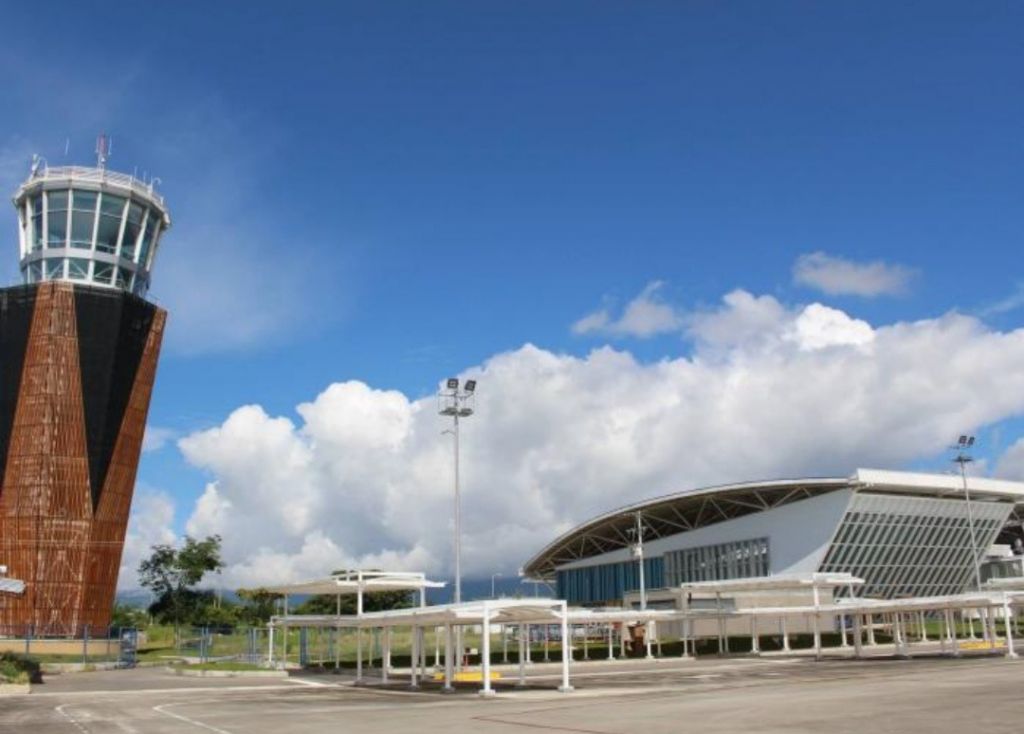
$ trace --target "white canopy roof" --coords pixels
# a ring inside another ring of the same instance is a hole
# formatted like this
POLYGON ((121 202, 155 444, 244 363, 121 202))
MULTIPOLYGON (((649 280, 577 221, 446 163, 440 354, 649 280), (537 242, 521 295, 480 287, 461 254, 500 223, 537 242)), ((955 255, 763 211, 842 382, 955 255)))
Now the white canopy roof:
POLYGON ((332 595, 336 596, 381 591, 416 591, 428 588, 443 588, 446 583, 428 580, 423 573, 374 571, 353 571, 333 575, 327 578, 272 586, 263 587, 266 591, 287 595, 332 595))
POLYGON ((567 609, 564 600, 530 598, 526 599, 500 599, 418 607, 366 613, 359 615, 294 615, 274 616, 271 622, 275 626, 338 628, 368 628, 406 626, 432 627, 448 624, 459 625, 480 624, 486 615, 493 624, 553 624, 559 622, 565 613, 570 624, 638 622, 673 618, 678 612, 665 609, 589 609, 579 608, 567 609))
POLYGON ((731 593, 755 591, 788 591, 817 588, 832 588, 863 585, 865 581, 848 573, 806 573, 804 574, 782 574, 764 577, 756 577, 726 580, 685 583, 679 586, 683 591, 694 593, 731 593))

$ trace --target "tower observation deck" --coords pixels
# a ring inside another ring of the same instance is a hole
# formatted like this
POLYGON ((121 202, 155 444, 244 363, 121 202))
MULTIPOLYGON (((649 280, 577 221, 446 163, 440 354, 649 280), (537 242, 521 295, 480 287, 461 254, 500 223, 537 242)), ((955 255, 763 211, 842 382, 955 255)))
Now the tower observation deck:
POLYGON ((96 168, 71 166, 52 168, 35 162, 29 177, 15 193, 14 202, 19 218, 20 269, 26 284, 65 280, 126 291, 144 298, 148 290, 153 263, 163 233, 170 225, 170 218, 163 199, 154 189, 153 183, 144 183, 133 176, 106 170, 105 154, 101 154, 96 168))
POLYGON ((146 300, 155 254, 170 221, 165 203, 152 184, 106 169, 106 141, 101 137, 96 167, 46 167, 35 159, 28 178, 12 197, 18 214, 21 285, 0 289, 0 564, 25 584, 23 595, 0 594, 0 636, 94 635, 110 622, 125 535, 167 312, 146 300))

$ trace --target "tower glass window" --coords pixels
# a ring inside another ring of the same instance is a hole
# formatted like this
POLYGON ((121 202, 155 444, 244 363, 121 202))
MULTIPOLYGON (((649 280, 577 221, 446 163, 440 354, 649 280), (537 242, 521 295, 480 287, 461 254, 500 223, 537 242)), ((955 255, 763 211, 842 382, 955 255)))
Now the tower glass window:
POLYGON ((143 207, 133 201, 129 206, 127 216, 122 244, 121 256, 128 259, 134 260, 137 242, 141 228, 145 211, 143 207))
POLYGON ((116 252, 121 228, 122 218, 127 200, 122 197, 104 193, 101 198, 100 215, 97 232, 97 240, 96 247, 97 251, 112 254, 116 252))
POLYGON ((46 279, 51 280, 62 279, 64 276, 64 258, 49 258, 45 261, 46 265, 46 279))
POLYGON ((103 262, 96 261, 94 265, 93 280, 94 282, 105 285, 109 285, 113 279, 114 273, 114 267, 112 264, 103 262))
POLYGON ((62 248, 66 246, 67 240, 68 191, 51 191, 46 193, 47 219, 47 248, 62 248))
POLYGON ((34 252, 42 249, 44 240, 43 221, 43 201, 41 193, 31 197, 31 223, 30 250, 34 252))
POLYGON ((98 197, 96 192, 77 190, 72 192, 71 236, 70 241, 71 247, 81 249, 91 249, 98 197))
POLYGON ((87 280, 89 276, 89 260, 82 258, 69 258, 68 263, 69 264, 67 277, 73 280, 87 280))

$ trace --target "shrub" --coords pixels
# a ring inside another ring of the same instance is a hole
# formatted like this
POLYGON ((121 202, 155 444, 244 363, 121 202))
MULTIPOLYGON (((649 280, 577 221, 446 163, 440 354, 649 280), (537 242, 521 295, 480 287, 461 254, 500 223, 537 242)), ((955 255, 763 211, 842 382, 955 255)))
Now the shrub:
POLYGON ((21 655, 9 652, 0 653, 0 682, 17 683, 41 682, 40 666, 37 662, 21 655))

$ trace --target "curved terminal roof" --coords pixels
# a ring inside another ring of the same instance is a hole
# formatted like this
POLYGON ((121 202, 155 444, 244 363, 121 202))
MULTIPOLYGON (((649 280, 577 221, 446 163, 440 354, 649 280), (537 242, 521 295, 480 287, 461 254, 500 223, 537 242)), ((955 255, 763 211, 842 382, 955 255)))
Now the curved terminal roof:
MULTIPOLYGON (((528 561, 522 569, 525 577, 553 581, 556 568, 561 565, 626 547, 632 543, 631 532, 636 522, 636 513, 640 511, 646 541, 700 528, 841 489, 947 497, 963 493, 960 476, 859 469, 851 477, 789 479, 742 483, 691 489, 638 502, 591 519, 557 538, 528 561)), ((1024 504, 1024 483, 968 477, 968 486, 974 498, 1024 504)))

